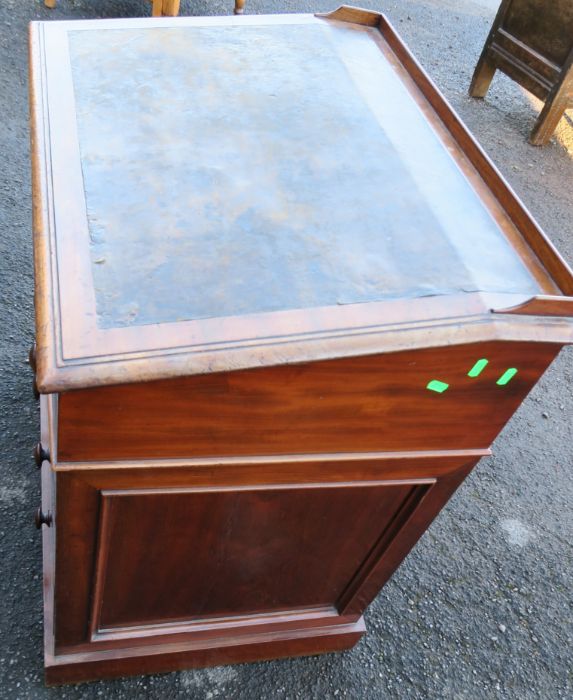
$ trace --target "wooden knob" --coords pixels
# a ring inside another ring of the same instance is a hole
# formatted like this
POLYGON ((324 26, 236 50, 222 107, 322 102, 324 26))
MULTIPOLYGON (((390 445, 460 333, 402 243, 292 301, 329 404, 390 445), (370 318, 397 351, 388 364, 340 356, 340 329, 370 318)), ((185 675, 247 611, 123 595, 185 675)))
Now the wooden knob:
POLYGON ((33 386, 33 394, 36 399, 39 399, 40 395, 37 385, 36 378, 36 342, 34 341, 31 346, 29 352, 28 357, 28 361, 30 366, 34 373, 33 386))
POLYGON ((35 525, 37 529, 41 528, 43 524, 47 525, 49 528, 52 524, 53 520, 52 514, 49 511, 46 513, 43 512, 41 506, 37 510, 34 517, 35 525))
POLYGON ((31 346, 29 352, 28 357, 28 361, 30 366, 34 373, 36 372, 36 342, 34 341, 31 346))
POLYGON ((40 468, 44 461, 50 461, 50 455, 49 450, 43 447, 42 443, 38 442, 35 446, 33 452, 34 460, 37 467, 40 468))

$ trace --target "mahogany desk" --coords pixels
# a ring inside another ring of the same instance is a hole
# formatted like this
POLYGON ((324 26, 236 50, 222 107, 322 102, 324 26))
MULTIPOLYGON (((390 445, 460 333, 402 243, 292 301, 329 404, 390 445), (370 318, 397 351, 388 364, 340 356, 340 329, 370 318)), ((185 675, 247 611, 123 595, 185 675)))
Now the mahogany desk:
POLYGON ((338 650, 353 646, 365 631, 362 613, 478 460, 565 343, 573 342, 573 278, 570 271, 381 14, 344 7, 328 16, 303 15, 36 23, 31 30, 33 161, 37 349, 32 358, 42 407, 42 441, 36 453, 44 487, 37 525, 44 528, 45 664, 49 683, 338 650))

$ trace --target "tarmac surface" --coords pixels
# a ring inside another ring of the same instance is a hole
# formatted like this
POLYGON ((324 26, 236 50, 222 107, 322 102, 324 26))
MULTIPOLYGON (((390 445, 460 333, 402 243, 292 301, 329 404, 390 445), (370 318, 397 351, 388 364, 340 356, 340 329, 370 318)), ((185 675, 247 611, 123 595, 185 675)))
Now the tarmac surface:
MULTIPOLYGON (((146 0, 61 0, 53 12, 34 0, 2 0, 0 7, 0 208, 0 356, 0 433, 3 441, 0 463, 0 698, 233 698, 250 700, 282 698, 535 699, 573 698, 573 591, 573 350, 564 350, 494 444, 494 456, 482 461, 378 597, 366 615, 368 633, 353 650, 344 654, 226 667, 48 689, 43 686, 42 661, 41 541, 32 524, 32 514, 39 501, 39 479, 30 454, 38 435, 38 410, 31 393, 31 374, 25 359, 33 334, 30 180, 27 109, 27 25, 29 21, 142 15, 150 12, 146 0)), ((470 77, 495 11, 495 0, 477 2, 449 0, 370 2, 366 6, 384 11, 565 257, 573 263, 573 122, 564 118, 553 142, 541 150, 525 142, 540 107, 516 85, 498 74, 485 101, 476 101, 466 96, 470 77)), ((334 9, 334 1, 247 0, 248 13, 314 12, 334 9)), ((182 0, 182 15, 224 14, 232 12, 232 0, 182 0)))

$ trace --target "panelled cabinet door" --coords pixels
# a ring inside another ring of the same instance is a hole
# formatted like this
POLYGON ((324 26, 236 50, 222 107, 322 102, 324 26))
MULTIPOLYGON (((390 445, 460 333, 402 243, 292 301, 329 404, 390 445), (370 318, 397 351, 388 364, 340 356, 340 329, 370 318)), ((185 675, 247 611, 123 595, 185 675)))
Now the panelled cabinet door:
POLYGON ((315 484, 311 486, 289 486, 234 489, 123 491, 103 491, 102 498, 96 627, 99 632, 109 629, 162 622, 299 610, 308 607, 335 606, 372 549, 391 525, 399 511, 410 501, 418 502, 430 485, 380 482, 363 485, 315 484))
POLYGON ((61 647, 84 643, 109 643, 118 637, 192 632, 194 624, 237 625, 237 620, 250 618, 250 624, 272 622, 273 616, 336 617, 347 614, 359 615, 478 457, 448 457, 408 459, 316 460, 298 463, 239 465, 217 468, 215 480, 211 469, 192 467, 154 469, 154 484, 148 483, 150 471, 138 468, 61 473, 58 494, 61 498, 57 600, 61 614, 57 616, 56 643, 61 647))

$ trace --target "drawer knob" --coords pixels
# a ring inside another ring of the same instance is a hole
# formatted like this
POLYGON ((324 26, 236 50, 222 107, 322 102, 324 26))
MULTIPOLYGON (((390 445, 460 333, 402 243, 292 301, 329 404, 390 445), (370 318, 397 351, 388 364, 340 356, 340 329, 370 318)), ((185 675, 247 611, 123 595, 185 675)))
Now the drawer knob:
POLYGON ((43 512, 41 506, 37 510, 34 517, 35 525, 37 529, 41 529, 43 523, 49 527, 52 525, 53 519, 52 515, 49 511, 46 513, 43 512))
POLYGON ((31 368, 34 373, 36 372, 36 343, 34 340, 29 351, 28 358, 29 364, 31 368))
POLYGON ((28 357, 28 361, 31 368, 34 373, 33 386, 33 394, 36 399, 39 399, 40 395, 38 389, 36 379, 36 342, 34 341, 31 346, 29 352, 28 357))
POLYGON ((49 450, 43 447, 42 443, 38 442, 35 446, 33 452, 34 460, 37 467, 40 468, 44 461, 50 461, 50 455, 49 450))

